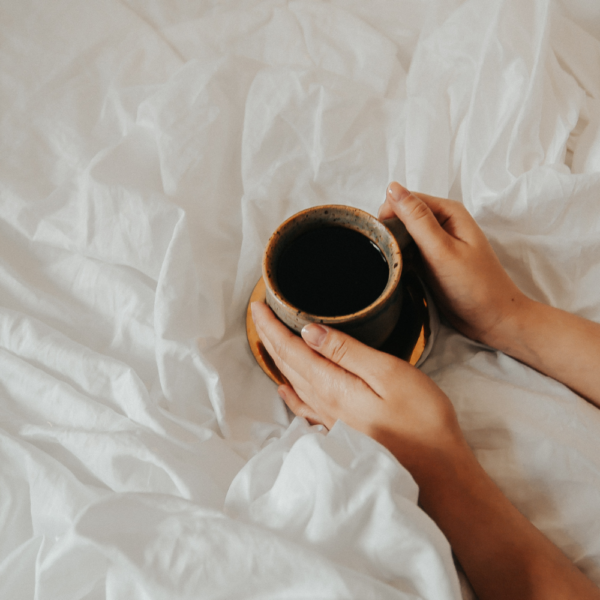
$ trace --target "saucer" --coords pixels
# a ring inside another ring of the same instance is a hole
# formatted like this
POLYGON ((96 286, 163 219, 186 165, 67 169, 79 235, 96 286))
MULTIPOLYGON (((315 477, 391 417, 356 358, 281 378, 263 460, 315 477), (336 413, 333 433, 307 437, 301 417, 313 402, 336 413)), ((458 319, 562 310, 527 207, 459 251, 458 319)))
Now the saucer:
MULTIPOLYGON (((390 336, 379 350, 400 358, 415 366, 426 357, 433 342, 432 329, 435 316, 435 309, 429 298, 425 289, 418 276, 411 269, 402 275, 402 307, 398 323, 390 336)), ((253 301, 265 301, 266 295, 265 282, 261 276, 253 291, 248 302, 246 317, 246 330, 249 346, 256 360, 266 374, 277 384, 281 385, 287 382, 260 340, 253 321, 250 306, 253 301)))

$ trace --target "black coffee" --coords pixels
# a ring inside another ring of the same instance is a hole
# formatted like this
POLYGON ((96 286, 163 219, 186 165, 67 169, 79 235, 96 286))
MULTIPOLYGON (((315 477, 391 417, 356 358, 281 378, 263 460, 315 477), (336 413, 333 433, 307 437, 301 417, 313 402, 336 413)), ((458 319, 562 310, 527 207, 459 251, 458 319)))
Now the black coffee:
POLYGON ((280 256, 276 268, 276 277, 282 294, 290 303, 305 312, 321 316, 340 316, 354 313, 368 306, 380 296, 387 284, 389 273, 387 261, 377 246, 361 233, 341 226, 326 226, 303 233, 290 243, 280 256))

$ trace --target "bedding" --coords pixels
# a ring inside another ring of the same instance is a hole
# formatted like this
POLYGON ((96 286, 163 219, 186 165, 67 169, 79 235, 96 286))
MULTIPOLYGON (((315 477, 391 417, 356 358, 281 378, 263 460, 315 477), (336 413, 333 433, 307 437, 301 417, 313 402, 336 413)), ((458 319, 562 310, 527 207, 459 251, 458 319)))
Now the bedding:
MULTIPOLYGON (((600 10, 592 1, 444 0, 317 1, 245 0, 182 2, 174 0, 2 1, 0 9, 0 598, 37 600, 287 598, 455 599, 472 596, 443 535, 417 504, 418 490, 409 473, 379 444, 339 422, 328 433, 289 414, 247 347, 244 320, 248 298, 260 275, 261 254, 271 231, 292 213, 316 204, 343 203, 376 213, 388 181, 397 180, 418 191, 461 200, 482 226, 508 273, 529 296, 599 322, 600 316, 600 10)), ((564 386, 483 345, 469 341, 443 323, 423 368, 452 399, 466 437, 480 462, 512 502, 598 585, 600 581, 600 412, 564 386)))

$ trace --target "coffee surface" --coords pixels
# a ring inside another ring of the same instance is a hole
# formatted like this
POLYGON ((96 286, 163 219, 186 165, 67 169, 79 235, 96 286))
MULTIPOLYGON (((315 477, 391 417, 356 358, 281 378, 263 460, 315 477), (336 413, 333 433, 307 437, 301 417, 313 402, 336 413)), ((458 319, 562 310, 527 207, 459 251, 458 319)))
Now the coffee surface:
POLYGON ((367 307, 380 296, 387 284, 389 273, 387 261, 377 246, 361 233, 341 226, 325 226, 302 234, 288 245, 279 258, 276 268, 276 278, 282 294, 292 304, 303 311, 320 316, 340 316, 354 313, 367 307))

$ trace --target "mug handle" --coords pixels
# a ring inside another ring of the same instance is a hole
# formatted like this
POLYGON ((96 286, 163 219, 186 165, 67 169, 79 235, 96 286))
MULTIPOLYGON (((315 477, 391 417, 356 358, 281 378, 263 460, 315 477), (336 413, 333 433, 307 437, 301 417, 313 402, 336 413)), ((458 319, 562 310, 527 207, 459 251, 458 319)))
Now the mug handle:
POLYGON ((382 222, 391 232, 399 244, 401 252, 405 250, 413 240, 413 239, 408 232, 404 224, 396 217, 391 217, 393 218, 383 220, 382 222))

